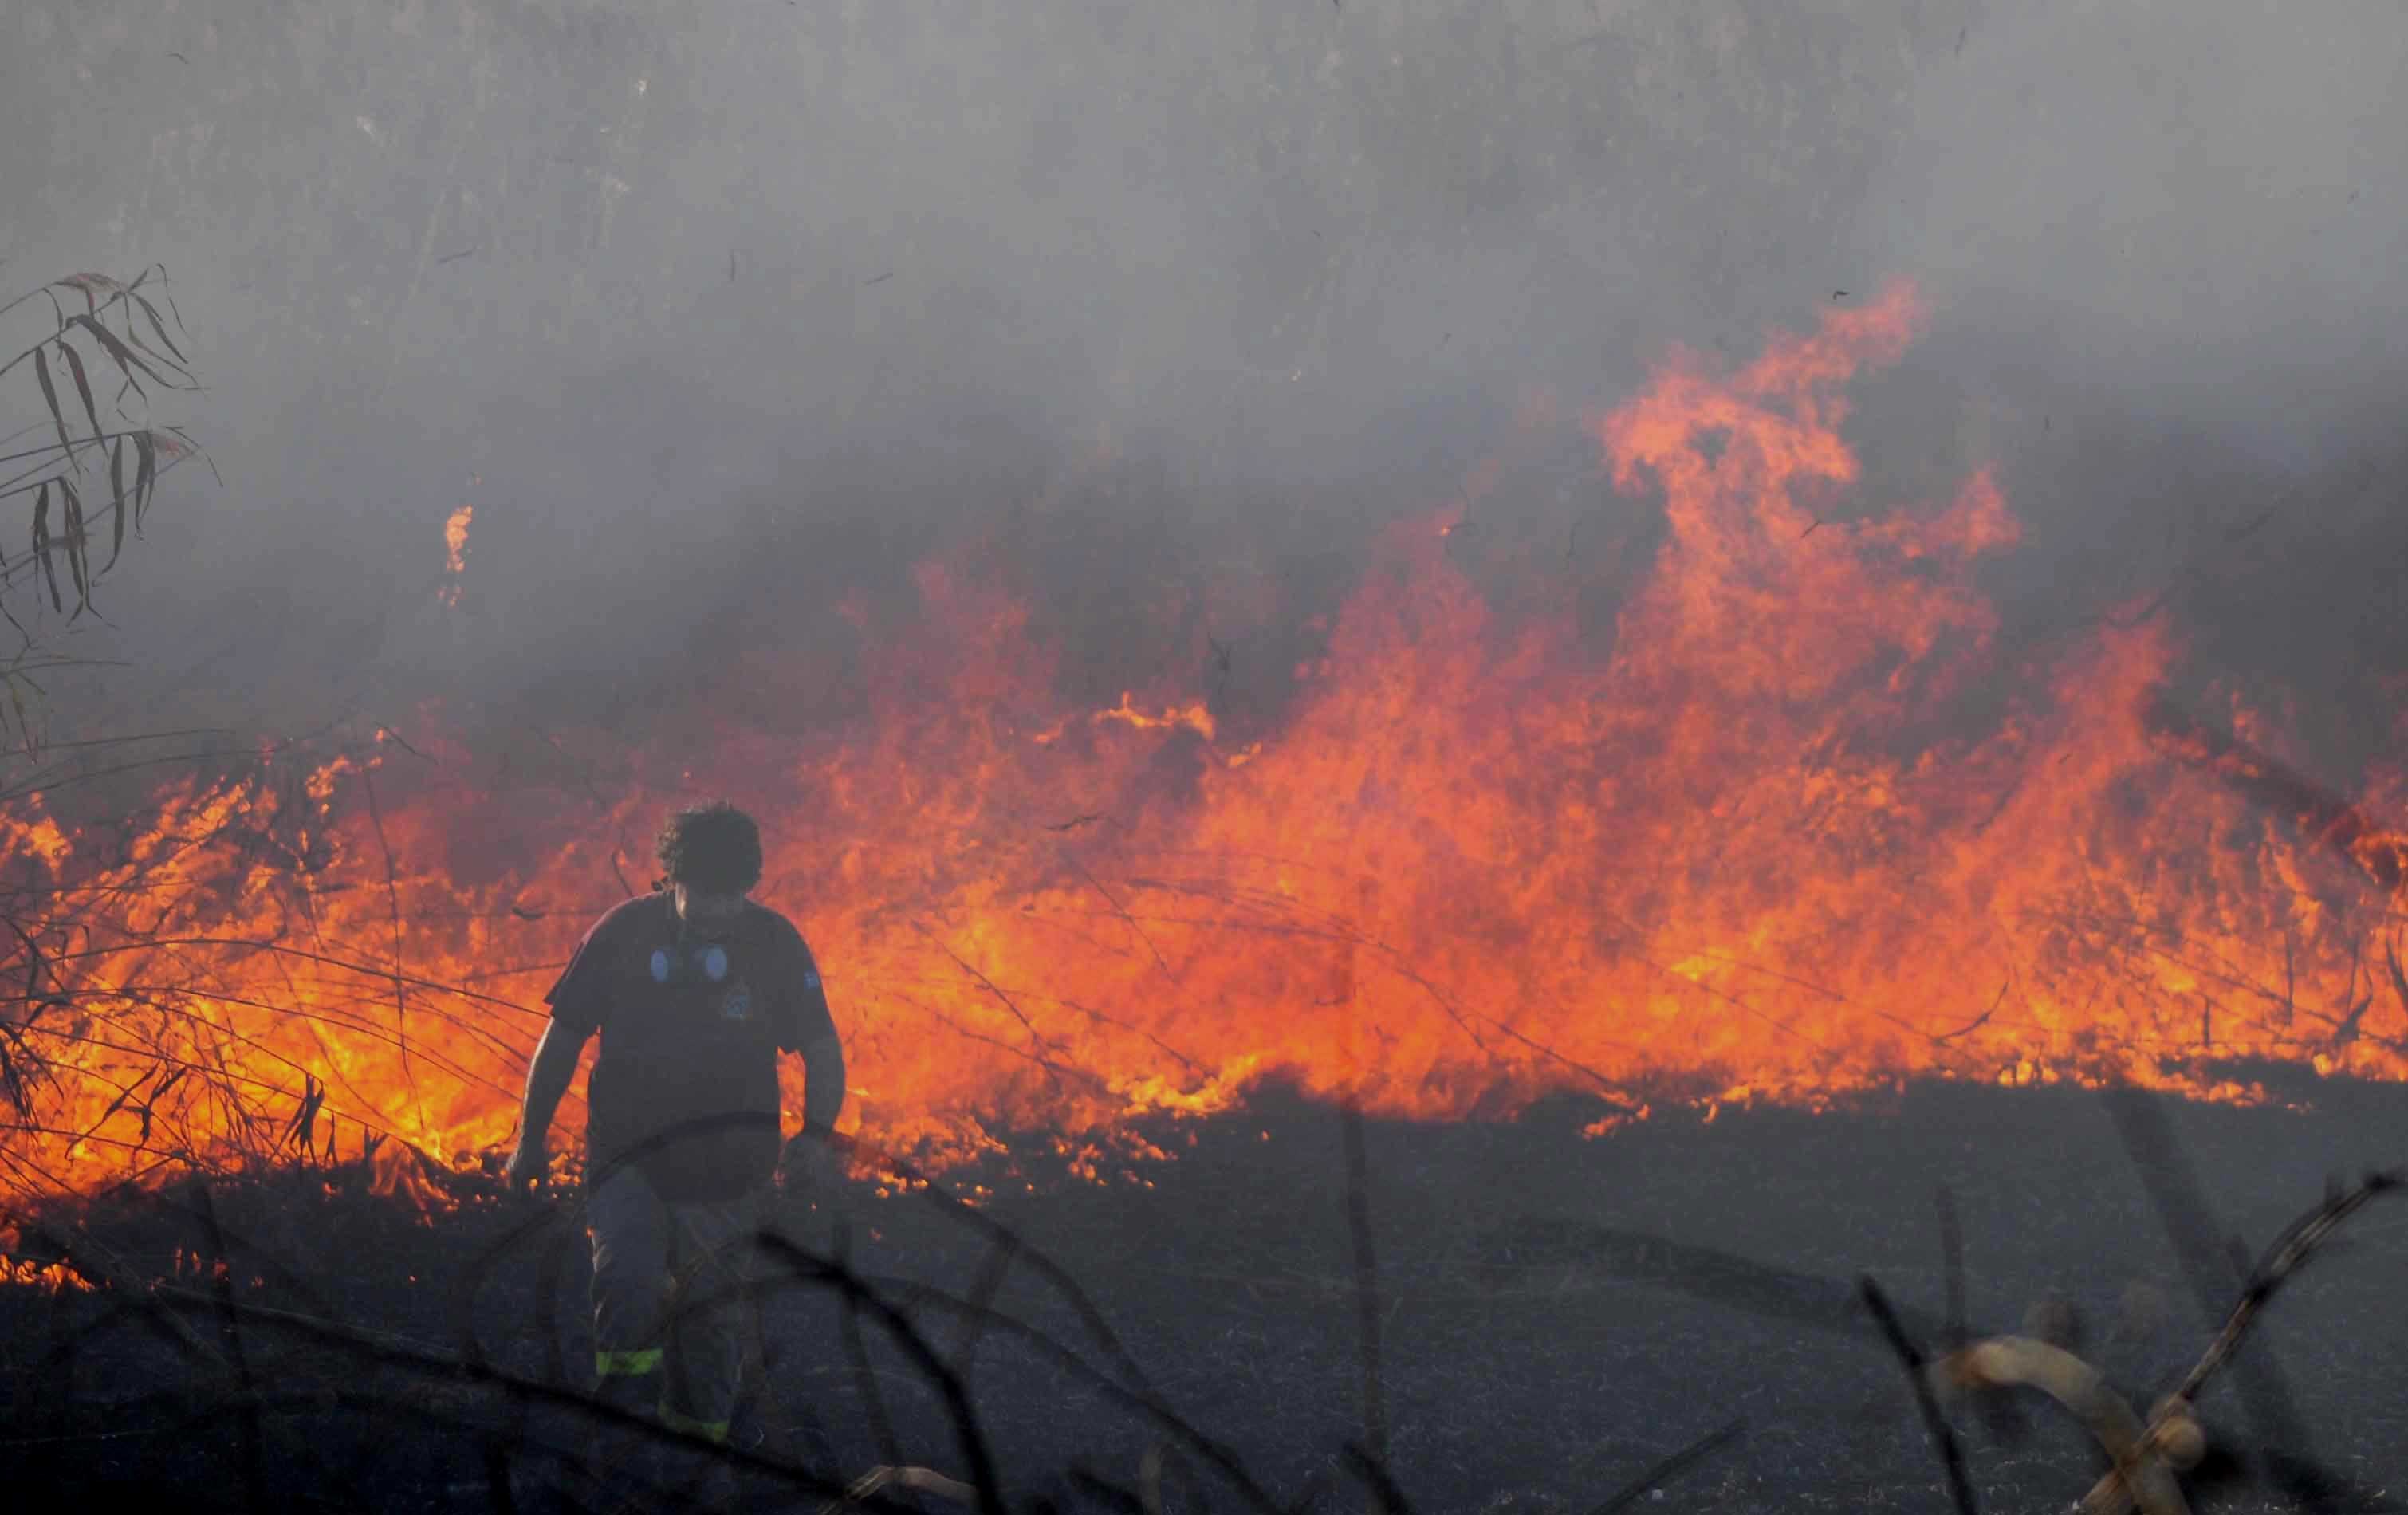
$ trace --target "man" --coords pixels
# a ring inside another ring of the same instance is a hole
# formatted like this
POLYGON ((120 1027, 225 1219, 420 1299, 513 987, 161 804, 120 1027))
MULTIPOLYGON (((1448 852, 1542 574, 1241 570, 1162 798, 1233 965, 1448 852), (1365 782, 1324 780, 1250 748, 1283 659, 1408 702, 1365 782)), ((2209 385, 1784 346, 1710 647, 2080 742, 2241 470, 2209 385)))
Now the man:
POLYGON ((547 997, 552 1013, 528 1075, 521 1140, 505 1171, 515 1192, 544 1179, 547 1131, 590 1035, 602 1038, 590 1082, 585 1196, 592 1246, 596 1370, 603 1397, 625 1409, 657 1414, 668 1427, 725 1441, 742 1365, 746 1308, 738 1255, 763 1218, 764 1197, 781 1163, 778 1052, 798 1051, 806 1063, 804 1128, 795 1146, 811 1171, 789 1181, 834 1173, 834 1125, 845 1097, 842 1054, 813 956, 784 916, 747 898, 762 873, 759 834, 752 819, 724 801, 673 814, 656 840, 665 886, 610 909, 591 928, 547 997))

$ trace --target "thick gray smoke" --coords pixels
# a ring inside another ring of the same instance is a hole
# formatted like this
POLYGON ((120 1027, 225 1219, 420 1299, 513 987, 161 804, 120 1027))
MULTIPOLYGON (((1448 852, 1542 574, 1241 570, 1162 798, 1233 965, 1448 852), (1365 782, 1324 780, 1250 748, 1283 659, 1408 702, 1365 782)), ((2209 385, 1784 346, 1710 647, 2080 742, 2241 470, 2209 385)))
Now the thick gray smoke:
MULTIPOLYGON (((1221 0, 1188 6, 1058 0, 1010 6, 767 0, 18 0, 0 20, 0 281, 167 264, 209 392, 176 401, 225 475, 183 469, 101 602, 115 623, 78 644, 141 661, 127 688, 274 722, 415 694, 580 698, 672 677, 699 651, 826 633, 822 603, 851 586, 891 596, 925 543, 982 531, 1083 555, 1054 586, 1070 601, 1125 572, 1129 595, 1171 592, 1183 562, 1334 587, 1367 526, 1445 498, 1534 386, 1576 407, 1627 394, 1670 341, 1743 359, 1765 331, 1911 278, 1933 302, 1930 336, 1857 399, 1870 504, 1942 494, 1969 466, 1994 463, 2031 532, 1997 587, 2024 633, 2166 591, 2213 672, 2291 678, 2402 635, 2398 402, 2408 369, 2406 11, 2379 0, 2305 7, 1695 0, 1221 0), (437 609, 445 516, 477 507, 461 611, 437 609)), ((1625 519, 1648 504, 1609 494, 1571 439, 1521 482, 1555 507, 1625 519)))

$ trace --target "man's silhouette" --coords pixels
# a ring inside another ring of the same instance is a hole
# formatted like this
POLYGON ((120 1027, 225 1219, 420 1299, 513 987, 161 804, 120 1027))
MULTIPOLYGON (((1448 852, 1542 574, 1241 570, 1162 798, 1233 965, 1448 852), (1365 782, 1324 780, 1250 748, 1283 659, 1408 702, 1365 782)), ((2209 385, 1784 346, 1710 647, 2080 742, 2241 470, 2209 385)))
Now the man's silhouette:
POLYGON ((591 1239, 597 1380, 604 1398, 682 1431, 725 1441, 743 1363, 742 1252, 759 1224, 781 1153, 778 1053, 799 1052, 806 1062, 805 1110, 796 1153, 821 1177, 833 1172, 832 1128, 845 1097, 842 1054, 812 952, 786 917, 747 897, 762 874, 760 836, 752 819, 724 802, 680 811, 666 822, 656 845, 666 881, 655 893, 613 908, 591 928, 548 996, 552 1017, 529 1069, 522 1138, 506 1169, 514 1189, 540 1181, 547 1166, 546 1134, 589 1036, 601 1036, 590 1084, 585 1197, 591 1239))

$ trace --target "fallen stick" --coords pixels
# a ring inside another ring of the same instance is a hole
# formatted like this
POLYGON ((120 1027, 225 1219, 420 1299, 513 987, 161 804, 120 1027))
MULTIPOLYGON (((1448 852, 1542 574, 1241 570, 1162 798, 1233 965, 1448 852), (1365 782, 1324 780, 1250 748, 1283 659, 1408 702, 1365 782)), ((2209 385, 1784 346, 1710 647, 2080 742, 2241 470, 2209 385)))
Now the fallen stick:
POLYGON ((2195 1465, 2204 1450, 2203 1436, 2186 1402, 2169 1398, 2146 1424, 2108 1384, 2097 1369, 2064 1349, 2026 1336, 2000 1336, 1979 1341, 1931 1365, 1935 1387, 1956 1392, 2020 1387, 2036 1388, 2063 1405, 2091 1434, 2114 1465, 2082 1507, 2088 1511, 2104 1508, 2092 1502, 2112 1487, 2114 1499, 2128 1495, 2145 1515, 2188 1515, 2188 1507, 2174 1478, 2175 1468, 2195 1465))
POLYGON ((846 1488, 844 1494, 822 1507, 822 1515, 833 1515, 891 1487, 943 1498, 955 1504, 975 1504, 978 1495, 971 1486, 921 1465, 881 1465, 873 1467, 846 1488))
POLYGON ((2078 1508, 2086 1515, 2121 1515, 2136 1507, 2144 1515, 2188 1515, 2175 1474, 2196 1466, 2205 1455, 2205 1435, 2192 1409, 2199 1394, 2216 1371, 2231 1361, 2274 1292, 2298 1271, 2343 1222, 2380 1195, 2408 1187, 2408 1167, 2370 1173, 2358 1186, 2335 1192, 2283 1230, 2251 1275, 2225 1324, 2181 1382, 2143 1421, 2091 1365, 2061 1348, 2024 1336, 2000 1336, 1978 1341, 1932 1362, 1927 1372, 1934 1388, 1948 1393, 2022 1387, 2039 1389, 2059 1402, 2087 1428, 2114 1465, 2086 1493, 2078 1508))
MULTIPOLYGON (((2196 1422, 2188 1420, 2190 1405, 2213 1375, 2232 1359, 2275 1291, 2294 1275, 2344 1221, 2379 1196, 2408 1186, 2408 1167, 2370 1172, 2357 1186, 2335 1192, 2280 1233, 2264 1258, 2252 1271, 2226 1323, 2176 1389, 2153 1412, 2146 1430, 2153 1438, 2183 1436, 2177 1422, 2186 1422, 2193 1436, 2199 1435, 2196 1422)), ((2129 1504, 2129 1493, 2115 1471, 2108 1473, 2086 1496, 2081 1508, 2087 1515, 2121 1515, 2129 1504)))

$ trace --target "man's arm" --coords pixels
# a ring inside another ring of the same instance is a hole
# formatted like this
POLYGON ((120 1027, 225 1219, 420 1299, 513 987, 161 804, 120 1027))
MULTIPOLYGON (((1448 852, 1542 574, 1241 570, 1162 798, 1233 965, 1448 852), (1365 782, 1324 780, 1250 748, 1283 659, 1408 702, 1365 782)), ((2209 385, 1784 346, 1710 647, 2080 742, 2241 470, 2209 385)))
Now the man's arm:
POLYGON ((816 960, 806 941, 788 923, 788 941, 792 954, 781 995, 777 1002, 779 1045, 802 1056, 805 1062, 804 1132, 818 1138, 812 1145, 824 1149, 846 1101, 845 1067, 841 1045, 816 960))
POLYGON ((844 1174, 843 1143, 834 1129, 846 1099, 845 1066, 841 1046, 815 960, 797 934, 793 941, 798 954, 788 996, 781 1003, 786 1019, 782 1044, 805 1060, 803 1128, 788 1146, 781 1165, 789 1185, 798 1180, 814 1203, 834 1198, 840 1190, 844 1174))
POLYGON ((845 1070, 840 1041, 831 1033, 814 1038, 800 1050, 806 1065, 803 1122, 805 1131, 824 1135, 831 1131, 842 1109, 846 1095, 845 1070))
POLYGON ((834 1200, 842 1191, 847 1165, 844 1153, 849 1144, 833 1130, 845 1100, 845 1072, 840 1043, 831 1027, 811 1037, 798 1050, 805 1062, 803 1127, 786 1145, 781 1160, 781 1180, 792 1193, 797 1192, 814 1205, 834 1200))
POLYGON ((548 1163, 548 1132, 558 1107, 574 1076, 586 1037, 565 1029, 556 1022, 548 1025, 538 1045, 530 1065, 524 1095, 520 1140, 506 1167, 506 1177, 514 1187, 542 1181, 548 1163))

